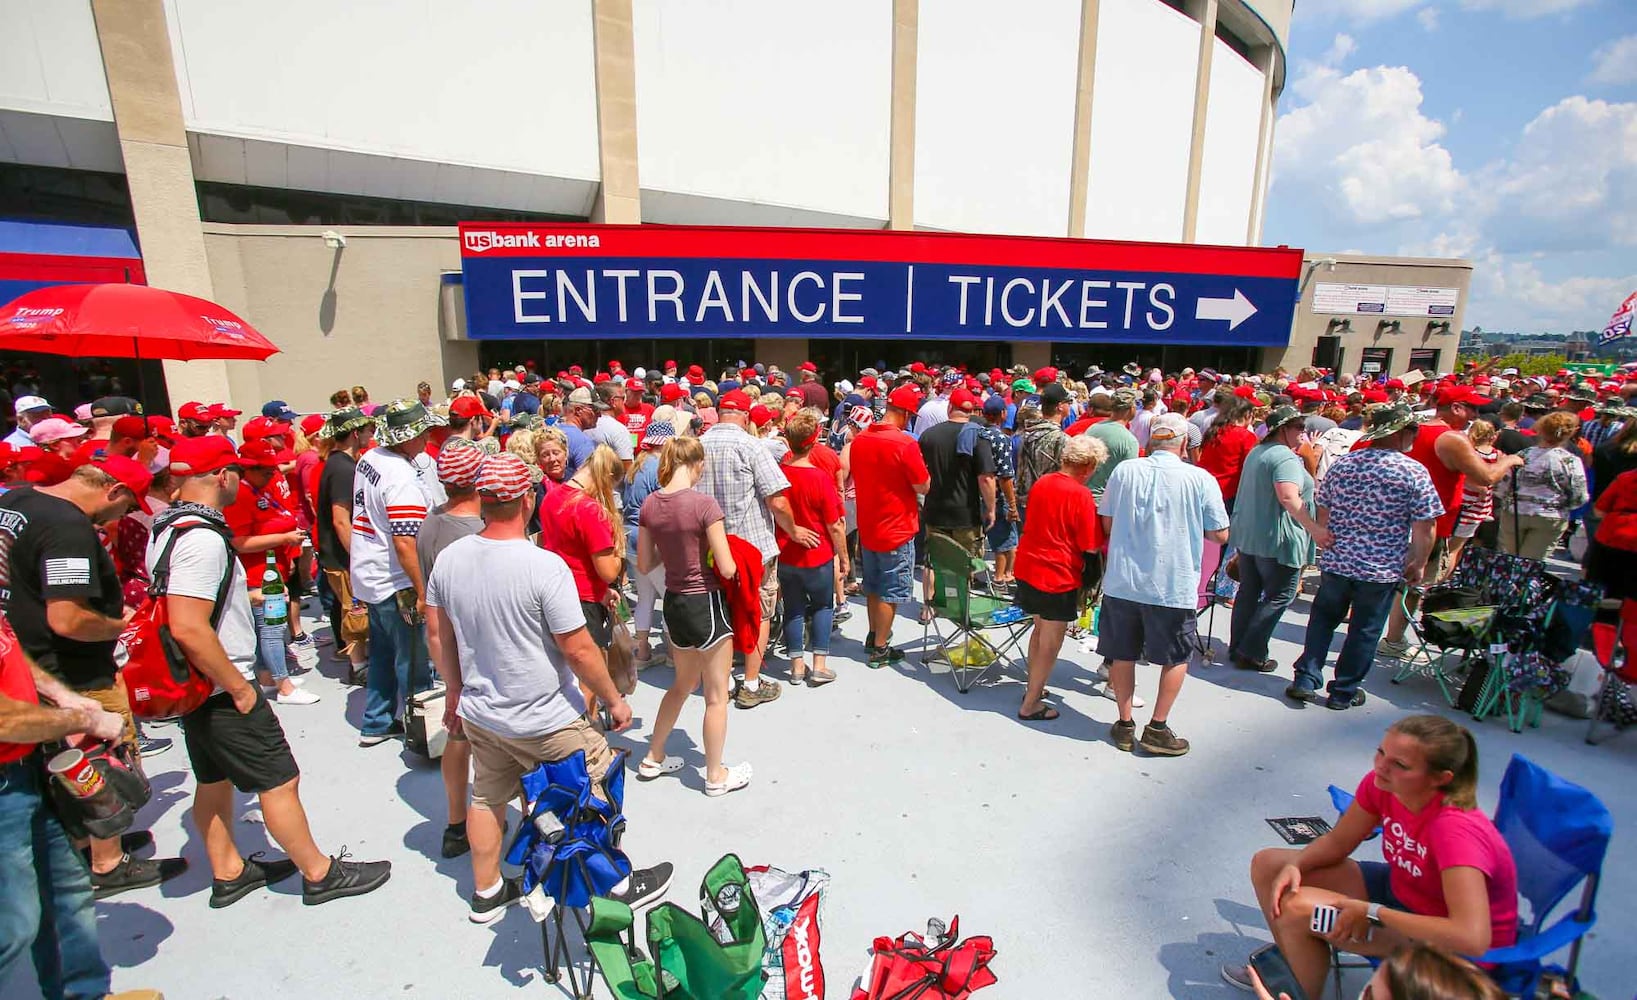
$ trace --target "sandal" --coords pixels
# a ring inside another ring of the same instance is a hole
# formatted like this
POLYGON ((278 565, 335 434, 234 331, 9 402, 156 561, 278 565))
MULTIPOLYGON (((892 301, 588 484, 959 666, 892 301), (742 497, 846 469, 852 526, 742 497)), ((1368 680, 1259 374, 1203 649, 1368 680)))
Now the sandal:
POLYGON ((1048 705, 1042 705, 1042 707, 1031 713, 1026 714, 1019 712, 1018 717, 1021 721, 1032 722, 1051 721, 1059 718, 1060 714, 1057 710, 1048 705))
POLYGON ((923 603, 919 617, 920 624, 930 624, 934 619, 935 613, 932 607, 928 604, 923 603))
POLYGON ((726 769, 728 773, 722 782, 705 782, 705 794, 710 797, 718 797, 744 788, 750 783, 752 776, 752 768, 748 762, 742 762, 726 769))
POLYGON ((808 671, 807 685, 812 688, 820 687, 837 680, 837 674, 832 670, 826 668, 822 670, 815 669, 808 671))
POLYGON ((683 760, 679 757, 673 756, 667 756, 661 762, 656 762, 645 756, 639 764, 637 770, 639 780, 647 781, 655 779, 664 775, 675 773, 681 770, 684 764, 683 760))

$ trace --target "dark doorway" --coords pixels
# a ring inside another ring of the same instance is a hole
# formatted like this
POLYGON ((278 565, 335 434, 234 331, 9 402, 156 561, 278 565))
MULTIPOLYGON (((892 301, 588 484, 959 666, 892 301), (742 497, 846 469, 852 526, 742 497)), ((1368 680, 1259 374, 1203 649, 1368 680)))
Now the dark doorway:
POLYGON ((76 406, 108 395, 122 395, 140 399, 146 413, 171 413, 162 363, 158 361, 142 361, 140 382, 138 378, 138 362, 130 359, 76 358, 30 352, 0 351, 0 372, 4 373, 0 393, 4 420, 9 424, 13 414, 12 400, 21 395, 41 395, 59 412, 70 416, 76 406))
POLYGON ((1118 371, 1133 360, 1145 370, 1156 367, 1167 373, 1180 371, 1183 367, 1207 368, 1230 373, 1255 371, 1258 349, 1249 348, 1184 345, 1100 344, 1072 342, 1054 342, 1052 346, 1052 364, 1076 377, 1081 377, 1093 364, 1107 371, 1118 371))
POLYGON ((591 371, 605 367, 609 360, 618 360, 625 371, 632 372, 639 367, 654 370, 668 360, 677 362, 682 370, 695 363, 703 367, 710 378, 715 378, 723 369, 735 366, 741 361, 754 364, 754 340, 740 338, 665 338, 653 339, 568 341, 564 340, 478 340, 480 366, 485 372, 491 367, 511 367, 533 361, 538 372, 550 375, 578 364, 591 371))
POLYGON ((864 339, 814 339, 808 341, 808 354, 824 373, 838 373, 835 377, 851 378, 865 368, 900 370, 917 361, 927 364, 964 366, 970 372, 987 371, 995 367, 1006 368, 1012 363, 1012 344, 1008 342, 986 341, 940 341, 864 339))

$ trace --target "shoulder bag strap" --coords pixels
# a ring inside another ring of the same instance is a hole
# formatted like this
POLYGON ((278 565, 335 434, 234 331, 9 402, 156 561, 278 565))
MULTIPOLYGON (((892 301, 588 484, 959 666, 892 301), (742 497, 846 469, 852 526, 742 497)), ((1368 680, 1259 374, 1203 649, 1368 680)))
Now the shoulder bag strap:
POLYGON ((223 578, 219 586, 211 616, 212 629, 219 627, 232 584, 234 563, 237 555, 232 549, 229 537, 213 525, 202 521, 191 524, 181 525, 170 529, 170 536, 163 547, 154 567, 148 595, 156 600, 166 596, 172 552, 179 536, 186 531, 201 527, 208 528, 222 540, 226 549, 227 561, 223 578))

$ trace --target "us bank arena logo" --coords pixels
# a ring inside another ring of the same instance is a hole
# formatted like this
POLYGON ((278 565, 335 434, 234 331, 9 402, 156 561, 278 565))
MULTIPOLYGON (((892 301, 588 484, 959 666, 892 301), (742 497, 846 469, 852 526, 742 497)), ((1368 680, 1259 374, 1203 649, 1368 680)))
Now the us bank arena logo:
POLYGON ((494 249, 515 249, 600 248, 600 237, 595 234, 544 234, 530 232, 514 234, 491 231, 466 231, 463 238, 464 249, 471 253, 481 253, 494 249))

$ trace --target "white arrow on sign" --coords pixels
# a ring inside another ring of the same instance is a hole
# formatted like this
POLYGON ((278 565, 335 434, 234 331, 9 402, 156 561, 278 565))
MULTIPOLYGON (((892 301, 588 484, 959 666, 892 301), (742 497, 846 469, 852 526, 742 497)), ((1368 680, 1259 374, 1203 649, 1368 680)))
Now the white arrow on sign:
POLYGON ((1256 307, 1236 288, 1232 298, 1209 298, 1201 297, 1196 303, 1196 320, 1228 320, 1230 331, 1235 329, 1257 312, 1256 307))

